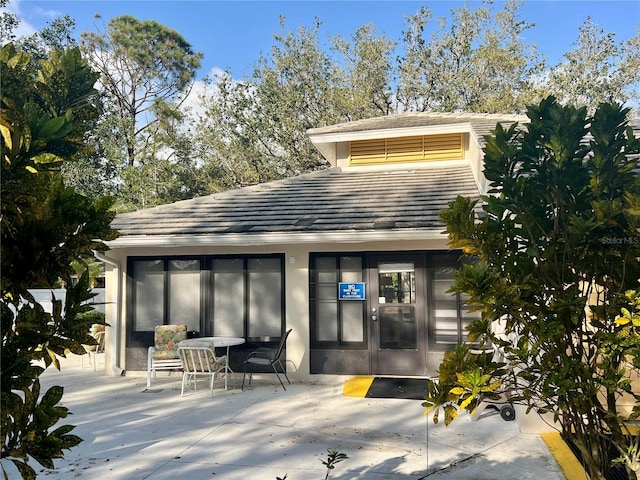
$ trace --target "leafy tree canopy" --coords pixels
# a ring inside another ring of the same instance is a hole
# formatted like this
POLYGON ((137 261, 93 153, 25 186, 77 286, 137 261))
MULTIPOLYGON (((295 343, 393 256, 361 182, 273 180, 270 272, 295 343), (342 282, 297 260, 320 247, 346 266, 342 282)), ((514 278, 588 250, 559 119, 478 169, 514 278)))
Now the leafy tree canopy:
POLYGON ((35 472, 29 463, 31 458, 48 468, 53 468, 53 459, 61 457, 64 450, 76 445, 82 440, 71 433, 73 425, 56 426, 57 422, 68 415, 68 409, 59 405, 63 391, 62 387, 52 387, 40 397, 39 375, 52 364, 59 368, 58 357, 70 353, 85 354, 82 344, 92 344, 87 320, 83 321, 77 316, 92 309, 87 303, 91 298, 88 270, 81 275, 77 284, 72 286, 72 261, 92 256, 92 250, 107 250, 102 240, 114 239, 117 233, 108 227, 114 215, 110 212, 111 200, 103 198, 92 201, 64 185, 60 172, 61 165, 86 153, 88 148, 83 139, 87 129, 99 113, 95 103, 96 92, 93 87, 98 76, 90 69, 78 50, 52 51, 49 59, 41 61, 37 71, 32 68, 29 56, 10 43, 0 49, 0 70, 2 74, 2 90, 0 98, 0 148, 2 200, 1 211, 1 239, 0 316, 2 336, 0 398, 1 411, 0 423, 3 439, 1 454, 3 471, 6 475, 5 461, 12 461, 24 478, 35 478, 35 472), (61 279, 68 285, 64 309, 60 300, 53 300, 53 312, 47 314, 27 290, 36 286, 50 288, 61 279))
POLYGON ((618 102, 637 105, 640 98, 640 34, 622 42, 616 42, 614 33, 609 33, 600 28, 589 18, 579 29, 579 34, 573 49, 564 54, 562 61, 549 72, 549 90, 564 103, 587 106, 591 112, 602 102, 618 102))
POLYGON ((294 32, 285 30, 285 19, 281 18, 282 32, 274 36, 275 43, 269 56, 263 55, 257 63, 251 80, 237 82, 228 71, 213 79, 212 88, 201 99, 206 110, 194 127, 195 141, 204 169, 213 180, 210 184, 214 189, 225 189, 277 179, 325 167, 325 161, 306 136, 307 128, 391 113, 392 94, 389 86, 394 42, 383 36, 377 35, 374 26, 368 25, 359 29, 351 41, 340 37, 331 38, 333 55, 323 50, 318 37, 321 24, 318 19, 312 28, 299 28, 294 32))
POLYGON ((491 2, 487 2, 475 9, 464 7, 453 9, 450 24, 445 18, 437 19, 437 28, 429 38, 425 38, 427 28, 433 20, 432 11, 422 6, 417 13, 409 17, 404 35, 405 53, 399 60, 399 72, 398 101, 408 111, 437 111, 448 112, 465 111, 489 113, 520 112, 534 96, 533 80, 544 69, 544 63, 534 46, 525 43, 522 39, 525 32, 535 25, 518 19, 522 2, 514 0, 505 1, 503 9, 492 15, 491 2))
MULTIPOLYGON (((588 20, 581 26, 576 42, 557 65, 550 66, 527 35, 536 26, 522 18, 520 0, 498 3, 486 1, 453 8, 447 17, 436 18, 427 6, 408 16, 402 36, 395 40, 377 32, 374 24, 363 25, 349 37, 323 37, 321 19, 306 27, 285 28, 285 19, 281 18, 281 31, 274 33, 272 48, 261 55, 248 78, 236 79, 231 71, 214 76, 197 102, 190 95, 202 57, 181 34, 152 20, 142 21, 127 15, 111 19, 103 28, 81 34, 81 44, 93 67, 101 73, 102 111, 87 139, 94 149, 81 160, 63 166, 65 180, 89 196, 114 195, 119 212, 147 207, 226 189, 268 181, 326 167, 324 160, 304 135, 308 128, 382 115, 412 111, 437 111, 518 113, 552 93, 565 105, 586 106, 591 115, 599 103, 615 101, 636 108, 638 104, 640 34, 621 42, 588 20), (189 105, 200 114, 188 117, 189 105)), ((34 69, 50 49, 74 45, 72 18, 65 17, 52 21, 43 31, 19 42, 30 55, 34 69)), ((11 39, 17 18, 5 14, 1 19, 3 39, 11 39)))
POLYGON ((167 115, 178 119, 180 115, 178 109, 170 103, 183 100, 199 66, 202 53, 194 52, 190 44, 177 32, 151 20, 141 21, 129 15, 112 18, 104 31, 82 33, 82 47, 93 67, 101 74, 100 81, 103 88, 109 95, 119 121, 117 132, 126 151, 129 167, 136 163, 136 142, 148 141, 149 130, 160 122, 160 118, 167 115))
POLYGON ((442 214, 452 246, 479 260, 460 271, 453 290, 469 294, 469 306, 483 315, 469 326, 469 341, 496 346, 504 357, 504 362, 478 362, 464 345, 446 356, 440 368, 440 383, 431 385, 431 394, 426 405, 429 410, 445 408, 445 424, 456 418, 459 407, 472 411, 484 396, 490 397, 500 388, 510 390, 512 401, 540 413, 549 413, 561 426, 562 432, 577 444, 592 479, 602 479, 612 466, 608 454, 610 447, 632 457, 625 465, 638 465, 638 438, 626 426, 640 415, 640 393, 631 380, 640 373, 640 330, 631 320, 638 310, 636 291, 640 277, 640 179, 637 168, 640 144, 625 120, 629 111, 616 104, 601 104, 591 116, 585 107, 562 106, 552 96, 527 109, 529 124, 504 127, 498 124, 493 135, 486 137, 484 174, 491 184, 489 195, 482 197, 482 202, 460 197, 442 214), (621 408, 625 399, 629 409, 621 408))

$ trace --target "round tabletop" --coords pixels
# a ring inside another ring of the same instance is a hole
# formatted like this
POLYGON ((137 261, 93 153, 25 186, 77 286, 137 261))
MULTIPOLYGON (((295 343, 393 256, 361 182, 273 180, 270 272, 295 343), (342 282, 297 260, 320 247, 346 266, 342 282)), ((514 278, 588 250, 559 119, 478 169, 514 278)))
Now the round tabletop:
POLYGON ((240 345, 245 343, 245 339, 240 337, 213 336, 211 337, 198 337, 181 341, 179 345, 188 346, 205 346, 222 347, 226 347, 240 345))

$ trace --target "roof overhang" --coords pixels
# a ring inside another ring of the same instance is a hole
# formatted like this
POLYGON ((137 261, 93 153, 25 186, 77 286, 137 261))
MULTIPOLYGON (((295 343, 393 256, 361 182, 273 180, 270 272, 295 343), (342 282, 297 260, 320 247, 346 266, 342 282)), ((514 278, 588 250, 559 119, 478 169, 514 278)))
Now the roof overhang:
POLYGON ((106 243, 111 249, 145 247, 163 248, 182 247, 221 246, 229 247, 240 246, 284 245, 299 244, 334 243, 354 243, 441 240, 445 239, 443 229, 425 229, 423 230, 364 231, 304 232, 295 232, 243 234, 171 235, 127 235, 106 243))
POLYGON ((472 131, 471 126, 468 121, 460 123, 456 123, 437 125, 382 129, 325 133, 317 133, 309 132, 308 137, 314 145, 334 167, 336 163, 336 144, 340 143, 381 138, 391 138, 408 137, 422 135, 432 135, 452 133, 468 133, 472 131))

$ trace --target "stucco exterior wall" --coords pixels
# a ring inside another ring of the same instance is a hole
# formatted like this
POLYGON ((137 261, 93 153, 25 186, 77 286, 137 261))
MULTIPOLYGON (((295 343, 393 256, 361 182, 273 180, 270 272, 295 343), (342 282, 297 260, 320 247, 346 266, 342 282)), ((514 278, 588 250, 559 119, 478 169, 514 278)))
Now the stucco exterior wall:
POLYGON ((227 255, 280 254, 284 255, 285 271, 285 315, 286 329, 292 328, 293 330, 287 342, 287 368, 292 379, 309 379, 310 373, 309 346, 310 342, 309 297, 309 255, 313 252, 376 252, 438 250, 447 250, 446 236, 442 235, 442 239, 425 241, 372 242, 358 243, 313 243, 298 245, 279 245, 216 247, 168 247, 132 248, 112 250, 105 254, 109 262, 106 267, 106 321, 111 325, 106 334, 106 368, 109 375, 120 375, 125 368, 126 320, 129 316, 127 311, 126 292, 126 279, 127 257, 132 256, 203 255, 227 255))

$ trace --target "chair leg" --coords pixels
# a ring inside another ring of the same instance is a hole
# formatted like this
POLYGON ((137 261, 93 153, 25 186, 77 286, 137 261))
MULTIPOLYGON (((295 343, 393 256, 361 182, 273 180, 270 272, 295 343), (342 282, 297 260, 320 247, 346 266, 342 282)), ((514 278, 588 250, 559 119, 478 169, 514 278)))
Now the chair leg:
MULTIPOLYGON (((245 377, 247 373, 247 365, 245 362, 245 366, 243 374, 243 379, 241 389, 242 391, 244 387, 245 377)), ((249 374, 249 380, 248 385, 251 385, 252 377, 253 372, 248 372, 249 374)))
MULTIPOLYGON (((289 384, 290 386, 291 384, 291 383, 287 375, 286 370, 282 364, 280 360, 277 361, 277 362, 280 367, 282 371, 282 372, 287 380, 289 384)), ((274 368, 275 370, 275 367, 274 368)))
MULTIPOLYGON (((274 371, 284 390, 286 391, 286 388, 283 382, 282 381, 280 376, 275 365, 275 364, 272 363, 272 367, 274 371)), ((290 380, 288 378, 283 368, 283 373, 287 379, 288 383, 291 384, 290 380)), ((280 363, 281 367, 282 369, 282 365, 280 363)))
POLYGON ((285 388, 284 384, 281 379, 275 367, 274 366, 274 371, 284 390, 286 391, 286 386, 285 388))
POLYGON ((152 360, 151 350, 148 351, 147 374, 147 388, 150 388, 151 384, 151 370, 153 369, 152 360))
POLYGON ((91 359, 92 359, 94 372, 98 371, 97 370, 98 355, 104 355, 104 352, 92 352, 89 354, 91 359))
MULTIPOLYGON (((225 390, 228 390, 228 378, 231 374, 235 373, 231 369, 228 364, 228 360, 227 360, 225 365, 222 370, 224 376, 225 386, 225 390)), ((232 380, 234 383, 234 389, 235 387, 235 374, 233 378, 232 376, 232 380)), ((217 373, 220 374, 220 372, 217 373)))

